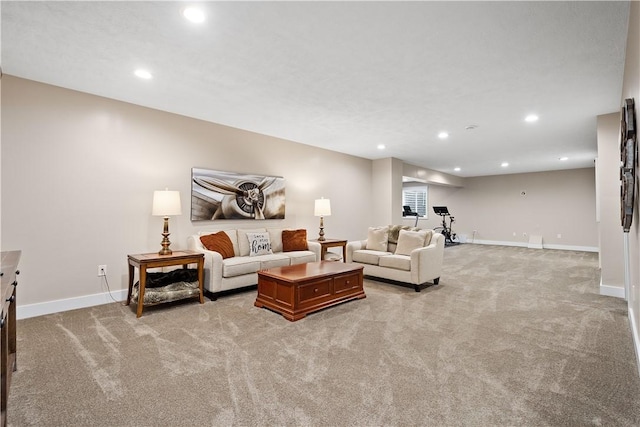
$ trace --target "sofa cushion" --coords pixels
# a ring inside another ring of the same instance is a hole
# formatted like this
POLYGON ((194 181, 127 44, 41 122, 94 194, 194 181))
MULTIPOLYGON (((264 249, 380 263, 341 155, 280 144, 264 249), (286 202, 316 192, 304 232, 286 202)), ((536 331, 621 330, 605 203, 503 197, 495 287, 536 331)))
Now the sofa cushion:
POLYGON ((260 255, 265 255, 272 254, 271 245, 269 235, 266 231, 261 233, 247 233, 247 236, 249 244, 249 256, 252 257, 260 255))
POLYGON ((428 229, 426 230, 427 234, 425 238, 425 242, 424 245, 425 247, 430 245, 433 237, 434 232, 432 229, 428 229))
POLYGON ((224 231, 229 237, 232 243, 234 251, 235 256, 239 255, 238 234, 236 229, 232 229, 228 230, 224 230, 224 231))
POLYGON ((427 238, 427 230, 415 231, 400 230, 399 235, 397 246, 395 250, 395 255, 410 255, 412 251, 419 248, 424 247, 426 236, 427 238))
POLYGON ((391 268, 399 270, 410 271, 411 269, 411 260, 410 256, 404 255, 388 255, 390 256, 380 257, 379 262, 379 266, 382 267, 391 268))
POLYGON ((290 264, 293 265, 306 263, 311 262, 316 262, 316 256, 313 252, 309 251, 293 251, 285 253, 290 259, 290 264))
POLYGON ((290 258, 284 254, 280 253, 281 254, 274 254, 262 255, 251 258, 260 262, 260 270, 265 269, 290 265, 290 258))
POLYGON ((282 230, 282 238, 283 250, 284 252, 299 251, 304 251, 308 250, 307 238, 307 234, 306 229, 299 229, 295 230, 282 230))
POLYGON ((222 276, 226 278, 238 276, 246 274, 255 273, 260 269, 260 261, 255 259, 255 257, 251 258, 253 257, 234 257, 223 260, 222 276))
POLYGON ((377 251, 365 249, 361 250, 357 250, 353 252, 352 261, 357 262, 374 265, 378 265, 379 259, 388 256, 392 253, 381 251, 377 251))
POLYGON ((271 243, 271 248, 273 253, 278 253, 283 251, 282 239, 282 235, 283 229, 281 228, 266 228, 269 235, 271 243))
POLYGON ((383 227, 369 227, 366 248, 368 250, 379 251, 383 252, 387 250, 388 238, 388 233, 389 227, 385 226, 383 227))
POLYGON ((237 229, 238 239, 238 252, 235 253, 240 256, 249 256, 249 241, 247 237, 247 233, 257 233, 266 232, 266 229, 263 228, 259 229, 237 229))
POLYGON ((207 235, 200 236, 200 240, 207 250, 214 251, 220 253, 223 259, 229 258, 234 256, 234 250, 232 242, 227 233, 220 231, 220 232, 207 235))
POLYGON ((419 231, 420 229, 421 228, 404 225, 390 225, 389 228, 389 235, 388 239, 389 243, 397 244, 400 230, 415 231, 419 231))

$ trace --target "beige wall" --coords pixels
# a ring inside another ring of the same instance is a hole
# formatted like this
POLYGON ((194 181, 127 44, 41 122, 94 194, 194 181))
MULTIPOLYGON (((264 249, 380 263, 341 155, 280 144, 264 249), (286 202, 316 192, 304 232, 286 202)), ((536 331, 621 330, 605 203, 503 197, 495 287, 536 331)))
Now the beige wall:
POLYGON ((424 183, 459 187, 464 186, 465 179, 460 177, 448 174, 405 163, 404 162, 402 170, 404 177, 412 178, 424 183))
MULTIPOLYGON (((637 115, 640 111, 640 2, 633 1, 630 5, 629 27, 628 34, 626 52, 625 68, 621 101, 627 98, 634 98, 636 106, 635 111, 637 115)), ((637 352, 640 347, 640 339, 637 328, 640 324, 640 273, 639 269, 640 261, 640 228, 639 219, 640 201, 636 200, 632 225, 628 236, 630 252, 629 256, 630 274, 628 286, 630 291, 628 296, 629 316, 637 352)), ((636 181, 640 176, 640 171, 636 168, 636 181)), ((640 119, 636 117, 636 125, 640 124, 640 119)), ((637 358, 639 369, 640 367, 640 358, 637 358)))
POLYGON ((619 146, 620 124, 620 112, 598 116, 597 127, 598 155, 598 171, 597 175, 598 201, 596 208, 599 216, 598 230, 599 238, 601 277, 601 286, 605 289, 611 287, 619 289, 619 294, 623 296, 624 280, 623 239, 623 231, 621 226, 620 209, 620 150, 619 146))
POLYGON ((314 199, 323 196, 332 200, 332 216, 324 218, 326 235, 351 239, 361 238, 370 222, 371 178, 371 161, 253 133, 4 75, 2 82, 2 250, 23 249, 19 306, 101 293, 107 290, 97 275, 97 265, 108 265, 108 279, 112 290, 125 289, 127 274, 126 254, 158 251, 163 218, 150 216, 152 192, 166 187, 181 191, 183 215, 170 220, 172 248, 184 248, 188 234, 213 228, 257 225, 246 221, 196 222, 190 222, 190 175, 192 167, 283 176, 286 183, 286 220, 259 222, 260 226, 286 226, 306 228, 312 237, 318 236, 319 219, 313 216, 314 199))
POLYGON ((595 180, 593 168, 571 170, 466 178, 464 188, 429 185, 429 219, 419 223, 431 227, 440 226, 441 218, 433 213, 431 206, 445 205, 455 218, 454 231, 467 237, 468 242, 472 241, 485 243, 496 242, 504 244, 527 245, 531 235, 542 235, 544 247, 596 250, 598 244, 595 217, 595 180))
POLYGON ((394 184, 393 180, 394 170, 394 159, 390 158, 385 158, 372 161, 372 177, 371 175, 372 186, 375 190, 372 195, 370 204, 371 208, 371 218, 374 224, 386 224, 392 222, 392 210, 394 195, 394 184))

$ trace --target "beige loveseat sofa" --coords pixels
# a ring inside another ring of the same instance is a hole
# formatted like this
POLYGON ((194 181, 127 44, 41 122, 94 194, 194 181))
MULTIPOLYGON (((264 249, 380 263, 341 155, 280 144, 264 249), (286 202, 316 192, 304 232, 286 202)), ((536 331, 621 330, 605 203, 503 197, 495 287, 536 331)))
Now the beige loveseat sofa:
POLYGON ((414 227, 394 225, 378 227, 369 227, 367 240, 347 242, 347 262, 364 265, 364 275, 376 277, 398 282, 412 284, 417 293, 430 282, 438 285, 442 269, 445 240, 444 236, 429 229, 422 230, 414 227))
POLYGON ((189 249, 204 253, 204 286, 207 296, 215 300, 220 292, 255 285, 258 281, 257 272, 262 269, 319 261, 321 248, 319 243, 306 240, 306 230, 292 230, 276 228, 255 228, 253 229, 235 229, 212 232, 202 232, 189 236, 187 244, 189 249), (220 233, 225 233, 230 242, 228 249, 223 246, 215 251, 206 248, 202 238, 206 242, 213 237, 221 237, 220 233), (283 231, 286 237, 297 231, 297 245, 283 244, 283 231), (302 231, 305 240, 300 241, 302 231), (257 236, 261 240, 249 240, 257 236))

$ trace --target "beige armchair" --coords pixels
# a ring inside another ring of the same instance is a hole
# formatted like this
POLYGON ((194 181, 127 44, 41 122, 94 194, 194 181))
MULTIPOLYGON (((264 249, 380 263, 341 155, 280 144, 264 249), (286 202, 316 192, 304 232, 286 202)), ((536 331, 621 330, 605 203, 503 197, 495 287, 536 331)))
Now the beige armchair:
POLYGON ((429 283, 438 284, 442 269, 445 240, 444 236, 431 230, 423 230, 413 227, 393 225, 394 226, 374 227, 369 228, 367 240, 352 241, 347 244, 347 262, 355 263, 363 266, 365 275, 413 285, 416 292, 418 292, 429 283))

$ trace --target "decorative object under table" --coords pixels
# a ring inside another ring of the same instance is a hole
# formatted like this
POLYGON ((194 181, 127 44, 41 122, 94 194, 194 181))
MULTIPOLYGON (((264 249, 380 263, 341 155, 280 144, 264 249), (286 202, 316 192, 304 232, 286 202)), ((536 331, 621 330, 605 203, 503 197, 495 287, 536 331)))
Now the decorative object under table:
POLYGON ((347 301, 366 297, 363 287, 363 266, 357 265, 324 261, 279 267, 258 271, 258 294, 254 305, 261 308, 265 307, 281 314, 290 321, 295 321, 304 317, 309 313, 347 301))

